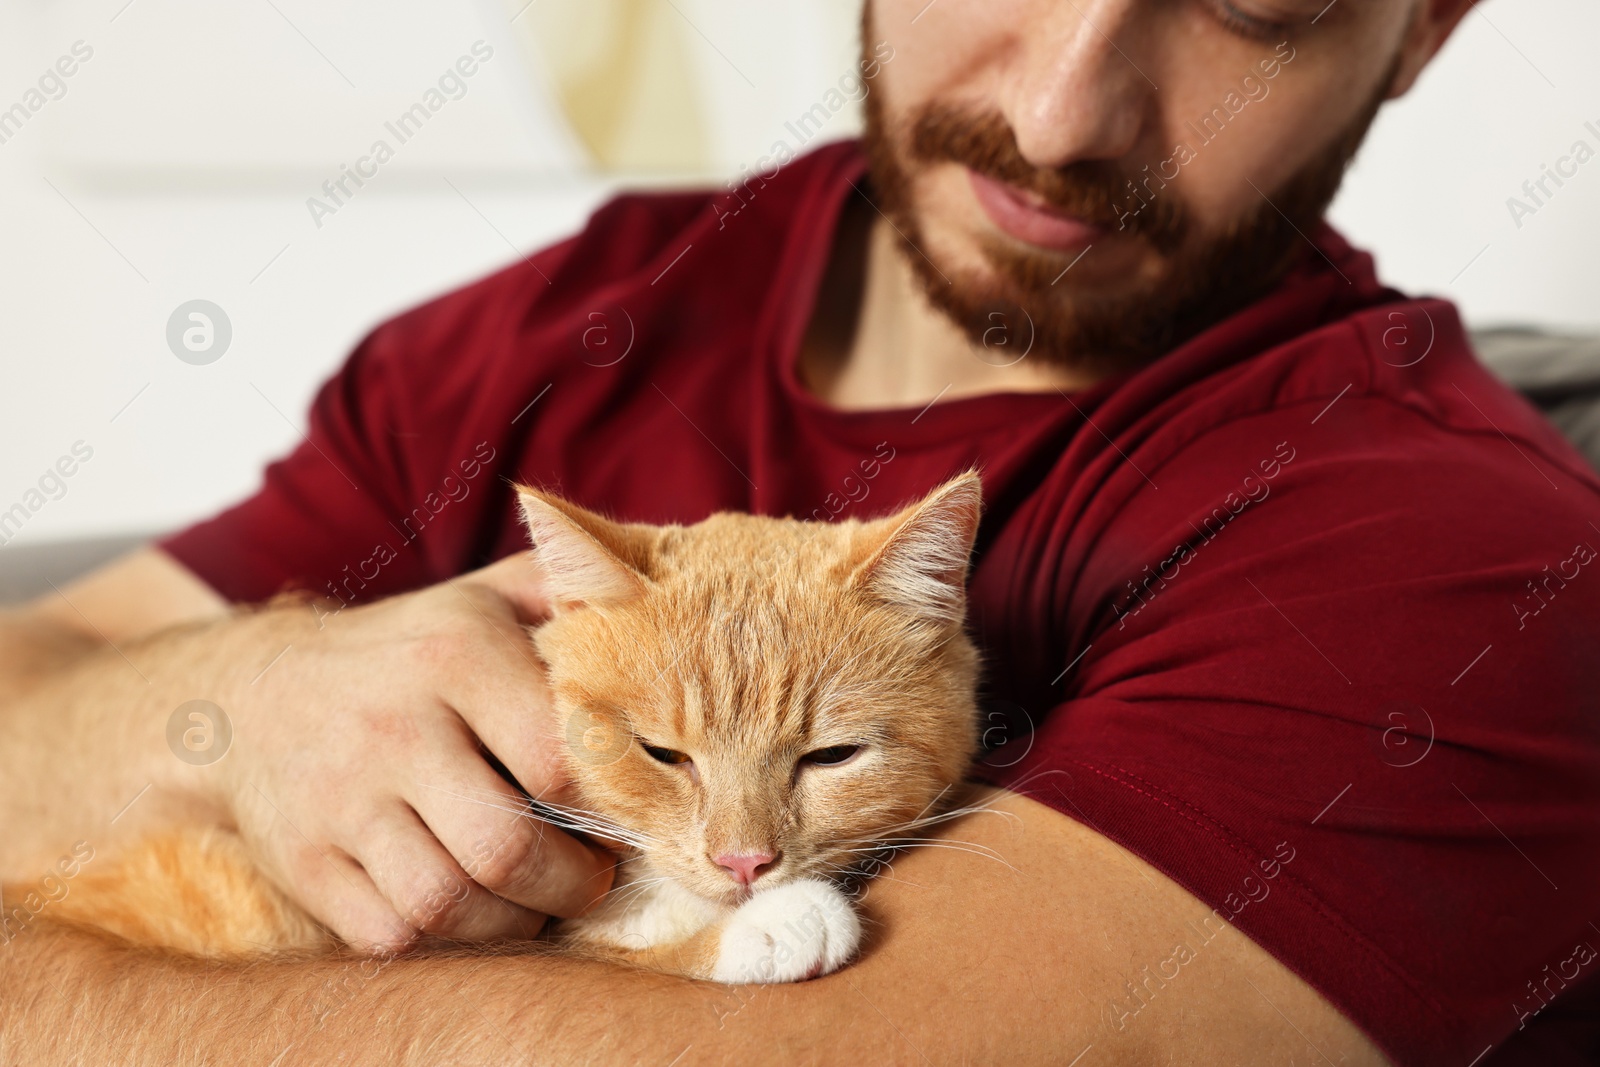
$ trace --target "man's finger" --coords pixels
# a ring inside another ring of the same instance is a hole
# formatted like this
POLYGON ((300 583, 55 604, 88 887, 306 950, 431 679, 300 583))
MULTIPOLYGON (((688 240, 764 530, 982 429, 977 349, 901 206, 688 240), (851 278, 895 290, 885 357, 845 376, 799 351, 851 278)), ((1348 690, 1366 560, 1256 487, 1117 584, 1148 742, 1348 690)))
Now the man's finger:
POLYGON ((402 951, 415 941, 415 930, 400 917, 361 866, 348 855, 336 849, 312 850, 308 844, 289 858, 287 873, 296 891, 295 895, 302 907, 343 941, 360 951, 382 955, 402 951))
POLYGON ((492 894, 475 883, 411 809, 398 803, 393 810, 378 818, 364 832, 358 856, 376 886, 399 915, 411 928, 426 935, 476 941, 510 937, 530 939, 538 934, 545 917, 492 894))
POLYGON ((483 743, 531 795, 540 796, 565 785, 566 771, 563 756, 565 733, 557 717, 543 667, 526 633, 519 626, 502 624, 484 631, 470 652, 470 661, 441 681, 440 696, 457 713, 474 740, 483 743))
POLYGON ((406 799, 476 884, 492 893, 543 914, 571 917, 584 913, 610 890, 615 858, 519 811, 523 800, 478 759, 481 774, 475 786, 415 789, 406 799))

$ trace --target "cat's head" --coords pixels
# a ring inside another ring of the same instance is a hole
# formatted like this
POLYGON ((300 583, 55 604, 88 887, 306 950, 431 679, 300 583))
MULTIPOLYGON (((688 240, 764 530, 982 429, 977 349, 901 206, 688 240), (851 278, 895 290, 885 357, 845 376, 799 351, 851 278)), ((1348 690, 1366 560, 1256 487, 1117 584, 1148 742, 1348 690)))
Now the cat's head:
POLYGON ((977 746, 976 651, 964 632, 966 571, 981 510, 980 478, 968 471, 897 514, 876 520, 819 523, 722 513, 687 528, 616 523, 540 490, 519 490, 554 615, 533 633, 547 666, 570 769, 584 807, 623 827, 650 871, 708 899, 734 904, 752 890, 805 877, 827 877, 864 859, 875 844, 935 806, 965 775, 977 746))

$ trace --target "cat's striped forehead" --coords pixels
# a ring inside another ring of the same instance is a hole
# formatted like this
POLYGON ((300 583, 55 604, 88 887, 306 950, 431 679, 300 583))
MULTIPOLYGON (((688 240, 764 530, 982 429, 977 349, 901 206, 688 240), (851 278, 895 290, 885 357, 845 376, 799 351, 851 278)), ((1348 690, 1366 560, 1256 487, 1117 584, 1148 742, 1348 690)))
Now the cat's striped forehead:
POLYGON ((852 560, 852 547, 863 526, 858 522, 820 523, 720 512, 690 527, 671 527, 661 530, 652 553, 652 577, 663 582, 686 581, 699 586, 733 584, 749 594, 773 588, 772 583, 810 590, 843 582, 852 560))
POLYGON ((901 627, 886 624, 869 605, 853 604, 839 579, 773 584, 743 573, 719 589, 702 588, 678 603, 657 603, 652 626, 640 629, 641 645, 626 654, 640 657, 626 673, 635 693, 633 714, 670 726, 673 735, 805 741, 856 717, 851 709, 872 706, 878 718, 897 697, 898 666, 919 658, 921 649, 901 627))

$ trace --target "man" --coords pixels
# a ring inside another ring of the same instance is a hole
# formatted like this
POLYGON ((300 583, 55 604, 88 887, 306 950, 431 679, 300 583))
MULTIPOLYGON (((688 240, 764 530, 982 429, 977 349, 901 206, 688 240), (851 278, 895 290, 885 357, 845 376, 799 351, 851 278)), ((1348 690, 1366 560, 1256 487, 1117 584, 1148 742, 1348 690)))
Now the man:
POLYGON ((1099 0, 876 0, 863 23, 869 135, 772 168, 727 194, 627 196, 602 209, 577 238, 377 329, 315 402, 309 439, 240 507, 88 577, 6 623, 3 873, 27 875, 78 839, 111 845, 170 819, 236 824, 273 877, 370 958, 230 967, 143 957, 38 923, 10 938, 0 979, 2 1058, 36 1063, 69 1046, 93 1062, 595 1062, 1472 1063, 1557 1014, 1599 966, 1600 761, 1592 651, 1600 637, 1600 482, 1547 425, 1479 368, 1447 303, 1402 298, 1318 219, 1380 102, 1407 91, 1471 0, 1099 0), (984 470, 987 509, 971 580, 971 629, 986 653, 987 769, 1001 817, 970 817, 870 886, 876 936, 856 964, 814 983, 736 990, 539 956, 398 954, 424 934, 475 940, 527 935, 606 891, 606 857, 459 796, 516 797, 487 756, 534 793, 561 785, 540 678, 516 627, 545 613, 506 480, 532 481, 629 520, 691 521, 723 508, 828 519, 885 512, 973 462, 984 470), (162 734, 173 709, 201 697, 227 710, 233 750, 203 768, 173 759, 162 734), (239 610, 295 588, 325 599, 239 610))

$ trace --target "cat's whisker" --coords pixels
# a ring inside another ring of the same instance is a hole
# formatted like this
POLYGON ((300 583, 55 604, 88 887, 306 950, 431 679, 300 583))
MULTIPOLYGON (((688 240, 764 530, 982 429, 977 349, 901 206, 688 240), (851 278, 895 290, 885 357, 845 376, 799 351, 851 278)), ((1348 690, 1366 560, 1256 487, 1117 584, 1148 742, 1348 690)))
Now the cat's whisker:
POLYGON ((616 895, 616 905, 626 907, 655 887, 670 880, 666 875, 628 883, 612 892, 616 895))
POLYGON ((878 838, 878 843, 841 851, 869 856, 879 853, 910 848, 947 848, 994 860, 1011 869, 1016 870, 1000 853, 990 847, 970 842, 956 841, 938 838, 900 837, 878 838))
POLYGON ((559 822, 603 832, 619 839, 628 839, 640 841, 653 841, 649 835, 621 826, 613 821, 591 813, 562 808, 552 808, 536 805, 529 808, 529 814, 546 821, 559 822))
POLYGON ((945 842, 929 842, 918 846, 926 848, 940 848, 965 853, 992 860, 1014 872, 1020 874, 1019 870, 998 854, 971 847, 945 842))
POLYGON ((910 882, 909 880, 895 876, 890 868, 884 867, 873 874, 873 880, 884 880, 897 882, 914 888, 923 889, 929 888, 922 884, 910 882))
POLYGON ((649 835, 618 825, 595 812, 527 798, 522 804, 507 804, 505 795, 480 790, 484 799, 432 786, 427 786, 466 802, 493 808, 559 828, 609 838, 639 849, 651 847, 658 843, 649 835))
POLYGON ((963 816, 989 810, 983 806, 973 806, 956 809, 930 816, 924 814, 879 828, 867 835, 841 839, 841 843, 850 844, 854 843, 869 844, 887 839, 889 836, 922 829, 944 823, 963 816))
POLYGON ((634 879, 629 881, 618 887, 617 892, 639 887, 647 887, 670 881, 670 875, 660 875, 651 877, 634 879))
POLYGON ((883 829, 877 836, 858 839, 865 841, 873 840, 882 835, 917 830, 946 823, 966 816, 985 813, 1000 815, 1020 822, 1014 813, 998 810, 989 803, 981 804, 956 807, 933 815, 920 815, 912 819, 883 829))
POLYGON ((624 889, 630 896, 641 894, 660 885, 668 883, 671 879, 667 876, 658 877, 628 884, 624 889))
POLYGON ((532 817, 526 805, 515 805, 503 803, 492 800, 479 799, 453 793, 447 793, 455 798, 474 805, 488 807, 523 818, 532 817))
POLYGON ((1011 869, 1016 870, 999 852, 990 847, 971 842, 955 841, 939 838, 913 838, 907 837, 891 839, 891 844, 904 847, 933 848, 947 848, 989 858, 1001 863, 1011 869))
POLYGON ((928 812, 936 807, 941 800, 950 792, 951 786, 947 784, 938 792, 910 822, 910 824, 915 824, 920 820, 927 816, 928 812))
POLYGON ((606 837, 640 849, 651 847, 658 843, 655 839, 643 833, 619 826, 593 813, 577 811, 573 809, 553 808, 541 803, 534 803, 524 813, 525 817, 562 829, 606 837))

